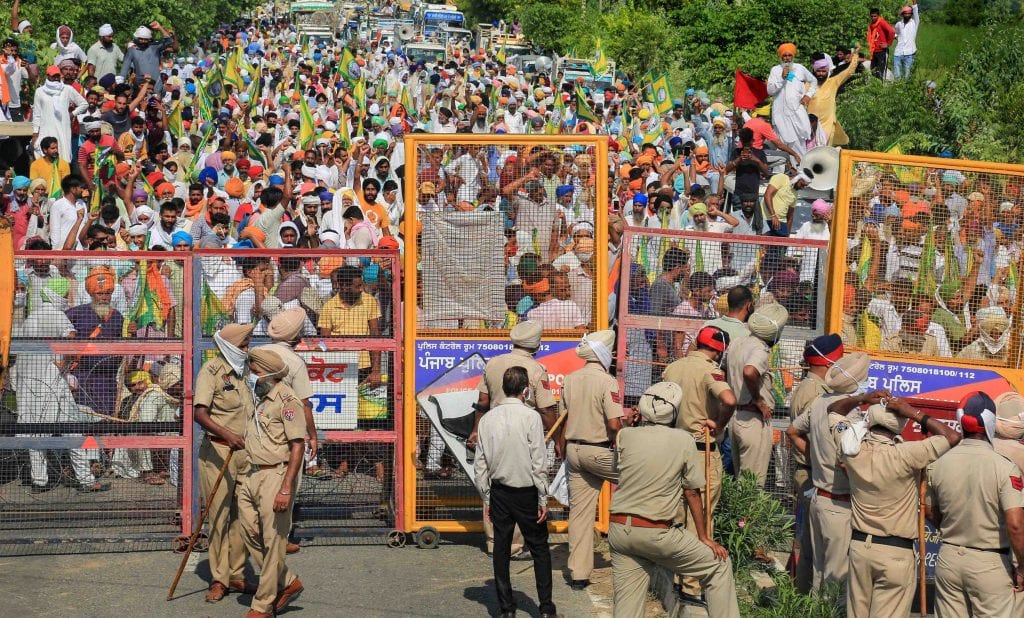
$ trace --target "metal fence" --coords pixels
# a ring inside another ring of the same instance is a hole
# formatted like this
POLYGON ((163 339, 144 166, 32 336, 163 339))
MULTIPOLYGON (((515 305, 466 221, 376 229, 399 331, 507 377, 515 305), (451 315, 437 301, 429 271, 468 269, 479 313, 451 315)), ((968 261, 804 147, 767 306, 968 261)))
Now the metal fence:
POLYGON ((198 325, 193 352, 197 366, 216 349, 211 335, 223 322, 254 323, 252 347, 271 343, 266 332, 271 319, 280 311, 301 306, 307 315, 296 351, 306 362, 313 391, 311 405, 321 444, 318 455, 305 461, 305 474, 296 497, 293 534, 298 538, 328 541, 340 539, 383 540, 403 522, 403 439, 401 430, 402 380, 401 269, 397 252, 381 250, 260 251, 202 250, 194 252, 196 263, 194 322, 198 325))
MULTIPOLYGON (((582 364, 573 352, 581 333, 607 326, 607 139, 589 136, 455 135, 413 135, 405 138, 405 182, 406 362, 406 415, 407 465, 405 487, 407 497, 406 528, 414 531, 428 526, 441 531, 479 531, 482 527, 480 498, 472 482, 472 460, 465 447, 466 432, 458 430, 459 421, 470 423, 482 368, 487 359, 510 350, 508 330, 524 318, 543 324, 545 345, 536 357, 547 369, 555 392, 565 374, 582 364)), ((564 530, 566 513, 561 507, 553 511, 553 530, 564 530)), ((552 475, 559 463, 549 454, 552 475)))
POLYGON ((755 306, 775 301, 786 307, 790 315, 779 342, 771 350, 770 365, 776 390, 773 441, 775 445, 765 490, 787 503, 791 501, 791 458, 784 432, 789 423, 789 394, 802 377, 802 356, 806 341, 824 333, 826 285, 829 241, 627 227, 622 240, 622 271, 617 293, 617 371, 626 406, 635 406, 643 392, 652 384, 659 381, 666 366, 685 355, 702 325, 726 312, 725 296, 735 285, 747 285, 755 295, 755 306))
POLYGON ((187 255, 159 252, 86 254, 62 252, 18 252, 15 261, 17 275, 10 371, 0 402, 0 554, 62 550, 65 543, 102 544, 112 540, 140 547, 167 546, 167 540, 190 529, 193 503, 192 420, 191 405, 192 373, 188 349, 191 339, 192 262, 187 255))

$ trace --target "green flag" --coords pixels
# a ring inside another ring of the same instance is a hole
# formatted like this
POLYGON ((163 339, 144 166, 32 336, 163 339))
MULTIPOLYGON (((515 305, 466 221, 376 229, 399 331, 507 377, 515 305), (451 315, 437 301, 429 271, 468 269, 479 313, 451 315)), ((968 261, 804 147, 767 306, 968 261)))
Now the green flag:
POLYGON ((580 86, 577 86, 575 92, 576 108, 577 106, 576 113, 577 117, 588 122, 598 122, 598 118, 596 114, 589 105, 585 94, 580 86))

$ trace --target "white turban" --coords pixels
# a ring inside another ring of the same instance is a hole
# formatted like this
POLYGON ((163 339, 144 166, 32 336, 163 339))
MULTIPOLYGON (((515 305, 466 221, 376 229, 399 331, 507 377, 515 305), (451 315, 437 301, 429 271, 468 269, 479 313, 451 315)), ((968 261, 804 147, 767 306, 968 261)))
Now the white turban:
POLYGON ((100 26, 98 30, 98 36, 112 36, 114 33, 112 26, 109 24, 105 24, 100 26))
POLYGON ((153 39, 152 32, 148 27, 144 26, 140 26, 134 31, 133 37, 139 39, 153 39))
POLYGON ((32 26, 31 22, 27 20, 21 20, 18 25, 18 32, 23 33, 28 28, 32 26))

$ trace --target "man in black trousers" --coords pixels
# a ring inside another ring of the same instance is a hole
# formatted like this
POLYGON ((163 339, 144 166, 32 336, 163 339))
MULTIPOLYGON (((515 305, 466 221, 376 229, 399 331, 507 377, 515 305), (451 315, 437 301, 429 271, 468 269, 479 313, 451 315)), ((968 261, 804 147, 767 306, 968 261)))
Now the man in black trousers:
POLYGON ((510 578, 511 547, 514 527, 518 525, 533 559, 541 616, 547 618, 556 617, 556 608, 552 601, 552 581, 551 560, 546 523, 548 490, 545 460, 546 452, 542 421, 537 411, 523 404, 530 396, 529 375, 523 367, 513 365, 504 372, 502 386, 504 397, 482 417, 479 423, 475 463, 476 484, 494 526, 494 544, 493 561, 500 616, 513 617, 516 611, 510 578))

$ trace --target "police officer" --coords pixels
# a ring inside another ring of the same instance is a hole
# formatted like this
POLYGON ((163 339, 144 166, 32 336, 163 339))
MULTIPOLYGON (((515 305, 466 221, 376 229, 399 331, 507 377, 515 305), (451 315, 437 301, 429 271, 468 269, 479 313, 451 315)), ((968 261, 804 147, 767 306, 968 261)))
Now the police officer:
POLYGON ((849 581, 847 601, 847 615, 853 618, 881 615, 897 617, 909 615, 914 593, 915 569, 914 539, 917 535, 917 519, 919 503, 918 482, 923 470, 960 442, 961 435, 943 423, 933 419, 902 400, 893 398, 868 408, 865 420, 856 422, 842 434, 840 455, 850 482, 852 505, 852 537, 849 553, 849 581), (908 419, 915 421, 928 439, 903 443, 899 438, 908 419))
POLYGON ((264 346, 250 351, 249 360, 251 374, 250 383, 258 400, 255 410, 247 420, 245 428, 245 446, 251 466, 239 492, 239 515, 248 548, 260 570, 260 579, 246 618, 270 617, 283 608, 303 590, 302 582, 288 568, 285 561, 287 540, 291 526, 293 497, 297 477, 301 469, 306 429, 302 402, 283 381, 287 373, 287 366, 277 353, 264 346))
POLYGON ((992 444, 997 423, 994 403, 988 395, 977 391, 961 400, 957 414, 964 440, 933 465, 929 471, 926 515, 931 522, 940 529, 943 541, 936 566, 936 586, 935 609, 937 618, 968 616, 1012 616, 1015 610, 1015 594, 1024 591, 1024 484, 1020 467, 994 451, 992 444), (1011 549, 1016 561, 1016 568, 1011 563, 1011 549))
POLYGON ((1024 445, 1021 441, 1024 437, 1024 396, 1015 391, 1009 391, 995 397, 997 419, 996 424, 995 437, 993 444, 995 451, 1013 462, 1019 467, 1024 469, 1024 445))
POLYGON ((769 358, 772 348, 777 342, 788 319, 788 311, 781 305, 774 303, 761 307, 750 316, 748 323, 751 335, 732 342, 728 357, 726 374, 731 388, 737 395, 737 408, 729 426, 734 471, 738 474, 745 470, 753 471, 762 487, 766 480, 772 449, 772 429, 771 422, 776 404, 774 396, 772 374, 769 370, 769 358))
POLYGON ((252 325, 228 324, 213 335, 220 355, 206 362, 198 372, 193 395, 195 421, 206 430, 198 454, 200 492, 208 499, 209 555, 211 582, 206 597, 206 602, 218 602, 230 591, 252 593, 255 586, 246 584, 244 575, 247 553, 238 516, 236 497, 239 484, 249 468, 244 442, 245 424, 254 407, 253 395, 245 380, 248 373, 246 354, 253 329, 252 325), (210 497, 211 490, 230 451, 234 453, 216 493, 210 497))
POLYGON ((879 391, 863 395, 854 395, 867 378, 870 360, 865 353, 852 353, 844 356, 830 367, 825 377, 825 383, 832 393, 819 396, 811 405, 810 409, 795 420, 786 431, 795 449, 807 456, 811 466, 811 480, 815 489, 808 511, 813 561, 812 588, 832 582, 845 586, 848 573, 848 556, 851 533, 851 511, 849 482, 844 472, 839 468, 838 443, 842 433, 849 427, 847 416, 856 406, 878 403, 886 393, 879 391))
MULTIPOLYGON (((713 513, 720 498, 723 467, 716 440, 705 444, 705 427, 714 428, 713 434, 718 433, 725 427, 733 413, 736 399, 719 364, 729 347, 730 337, 725 331, 713 326, 707 326, 698 331, 694 345, 686 356, 671 363, 663 372, 663 380, 679 385, 683 394, 675 426, 691 435, 699 452, 711 449, 711 466, 706 490, 709 494, 710 509, 713 513)), ((689 603, 704 604, 700 599, 700 584, 695 578, 682 578, 680 585, 680 598, 689 603)), ((689 515, 685 505, 681 505, 682 520, 690 532, 697 534, 696 522, 689 515)))
POLYGON ((585 366, 565 376, 559 408, 567 415, 564 426, 565 452, 567 456, 570 504, 569 519, 569 552, 568 565, 573 590, 583 590, 589 583, 589 578, 594 566, 594 521, 598 498, 604 481, 616 482, 618 477, 613 468, 613 455, 611 448, 622 425, 622 402, 617 380, 609 374, 615 337, 614 330, 604 330, 585 335, 576 349, 576 354, 586 362, 585 366))
MULTIPOLYGON (((830 364, 843 357, 844 351, 841 337, 834 334, 819 336, 807 344, 803 354, 806 370, 804 379, 792 390, 789 413, 791 422, 806 412, 818 396, 830 392, 823 381, 830 364)), ((810 591, 813 572, 813 562, 811 556, 810 528, 807 522, 810 499, 805 494, 811 489, 810 468, 807 458, 800 450, 792 449, 795 464, 793 472, 794 502, 797 506, 798 515, 797 520, 801 524, 797 533, 800 553, 797 560, 794 584, 799 591, 806 594, 810 591)))
MULTIPOLYGON (((496 356, 487 361, 478 388, 478 402, 474 406, 475 411, 474 428, 466 442, 467 449, 475 449, 477 437, 477 428, 481 417, 490 408, 492 392, 497 399, 502 397, 502 382, 505 370, 513 366, 521 366, 527 370, 530 382, 529 396, 524 403, 537 410, 541 415, 545 431, 549 430, 556 418, 556 403, 548 382, 549 377, 546 368, 533 357, 540 348, 543 329, 540 323, 533 321, 522 321, 509 332, 513 347, 511 352, 496 356)), ((493 552, 493 527, 486 513, 483 519, 488 553, 493 552)), ((512 552, 514 558, 522 557, 523 539, 517 527, 514 538, 512 552)))
POLYGON ((631 419, 633 426, 619 431, 617 445, 619 483, 610 505, 610 526, 608 540, 611 548, 614 595, 614 617, 619 618, 635 618, 643 616, 649 583, 649 571, 656 565, 684 575, 696 577, 707 591, 710 616, 731 618, 740 616, 731 563, 726 550, 712 540, 704 525, 701 489, 705 484, 703 458, 689 432, 674 428, 683 395, 681 387, 673 382, 660 382, 650 387, 640 399, 637 412, 631 419), (696 535, 676 522, 680 502, 685 501, 696 529, 696 535))

